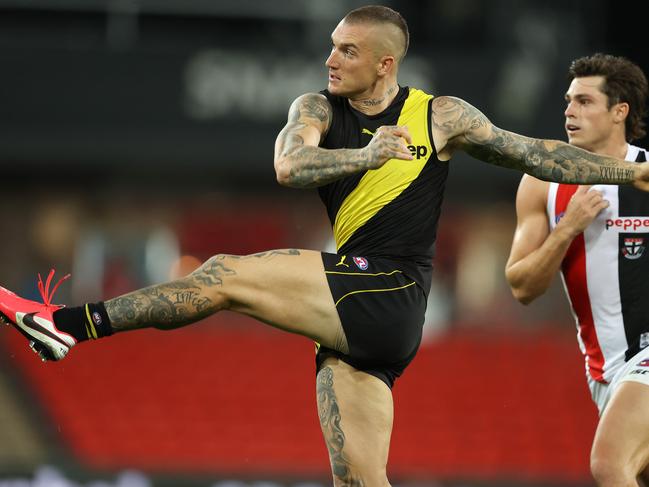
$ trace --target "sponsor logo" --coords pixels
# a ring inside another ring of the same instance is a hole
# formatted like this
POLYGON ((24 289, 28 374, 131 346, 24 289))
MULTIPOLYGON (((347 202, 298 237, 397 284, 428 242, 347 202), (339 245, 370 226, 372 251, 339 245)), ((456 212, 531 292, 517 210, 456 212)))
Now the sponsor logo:
POLYGON ((367 259, 363 257, 353 257, 353 261, 360 270, 367 270, 369 266, 367 259))
POLYGON ((92 318, 95 325, 101 325, 102 323, 102 319, 99 313, 95 311, 95 312, 92 313, 92 318))
POLYGON ((649 367, 649 359, 645 359, 643 360, 637 364, 637 366, 644 367, 649 367))
POLYGON ((649 374, 649 370, 645 370, 635 369, 629 372, 630 375, 644 375, 649 374))
POLYGON ((646 230, 649 229, 649 217, 625 217, 627 218, 607 219, 605 225, 606 231, 612 228, 618 230, 630 231, 634 231, 640 229, 646 230))
MULTIPOLYGON (((413 158, 420 159, 426 157, 428 154, 428 150, 427 146, 423 145, 408 145, 407 147, 412 154, 413 158)), ((362 128, 361 134, 366 134, 372 137, 376 134, 375 133, 366 128, 362 128)))
POLYGON ((414 158, 419 159, 424 158, 428 154, 428 150, 426 146, 424 145, 409 145, 407 146, 411 153, 414 158))
POLYGON ((346 255, 343 255, 340 260, 336 265, 336 267, 340 266, 344 266, 348 268, 349 268, 349 266, 348 264, 344 262, 346 258, 346 255))
POLYGON ((643 244, 644 242, 644 238, 624 238, 623 246, 621 250, 622 254, 626 259, 633 260, 640 258, 643 254, 645 247, 643 244))

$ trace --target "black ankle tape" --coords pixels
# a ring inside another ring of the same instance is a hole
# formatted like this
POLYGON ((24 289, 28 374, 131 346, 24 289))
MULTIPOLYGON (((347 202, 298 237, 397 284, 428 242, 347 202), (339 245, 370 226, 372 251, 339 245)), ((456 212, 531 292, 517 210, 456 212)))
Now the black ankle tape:
POLYGON ((89 303, 83 306, 68 308, 63 308, 54 312, 53 316, 55 324, 58 329, 71 335, 79 342, 91 339, 97 339, 106 336, 111 336, 113 332, 108 315, 103 302, 97 303, 89 303))
POLYGON ((84 316, 88 334, 90 338, 97 339, 103 337, 112 335, 113 332, 108 315, 103 302, 99 302, 97 303, 89 303, 84 306, 85 316, 84 316))

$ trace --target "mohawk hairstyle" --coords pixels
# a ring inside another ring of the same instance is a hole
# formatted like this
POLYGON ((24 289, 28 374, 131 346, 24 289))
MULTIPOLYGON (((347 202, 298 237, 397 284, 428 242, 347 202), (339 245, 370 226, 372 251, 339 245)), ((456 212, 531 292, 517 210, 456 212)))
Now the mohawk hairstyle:
POLYGON ((343 20, 350 23, 385 23, 394 25, 400 30, 403 36, 403 52, 400 57, 400 62, 405 56, 409 46, 409 32, 407 24, 402 15, 389 7, 377 5, 370 5, 358 8, 351 11, 345 16, 343 20))

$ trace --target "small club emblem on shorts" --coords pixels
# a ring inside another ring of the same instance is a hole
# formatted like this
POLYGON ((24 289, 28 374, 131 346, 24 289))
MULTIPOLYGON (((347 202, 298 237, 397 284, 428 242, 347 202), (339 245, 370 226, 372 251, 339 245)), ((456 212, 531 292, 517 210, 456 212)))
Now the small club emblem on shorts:
POLYGON ((93 312, 92 315, 93 322, 97 325, 101 325, 102 324, 102 320, 101 315, 97 312, 93 312))
POLYGON ((644 242, 644 238, 624 238, 624 246, 621 250, 624 257, 628 259, 633 260, 640 258, 643 254, 645 247, 643 244, 644 242))
POLYGON ((363 257, 353 257, 353 261, 360 270, 367 270, 369 266, 367 259, 363 257))
POLYGON ((637 364, 637 366, 648 367, 649 367, 649 359, 645 359, 643 360, 637 364))

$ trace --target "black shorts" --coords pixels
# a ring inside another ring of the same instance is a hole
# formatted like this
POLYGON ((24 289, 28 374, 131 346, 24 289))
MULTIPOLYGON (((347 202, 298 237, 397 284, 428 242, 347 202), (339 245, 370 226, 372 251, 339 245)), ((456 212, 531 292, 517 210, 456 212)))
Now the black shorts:
POLYGON ((321 253, 328 282, 349 346, 349 354, 344 354, 320 345, 316 359, 318 371, 327 357, 337 357, 357 369, 378 377, 391 388, 396 378, 400 376, 414 357, 420 345, 427 301, 424 291, 409 277, 399 269, 399 264, 388 259, 358 257, 321 253))

